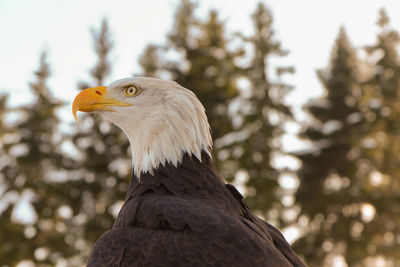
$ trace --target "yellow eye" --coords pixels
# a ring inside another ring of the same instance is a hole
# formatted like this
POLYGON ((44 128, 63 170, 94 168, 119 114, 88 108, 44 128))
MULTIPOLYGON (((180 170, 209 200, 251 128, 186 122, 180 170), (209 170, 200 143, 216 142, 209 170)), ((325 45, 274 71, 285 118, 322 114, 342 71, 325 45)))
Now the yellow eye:
POLYGON ((126 96, 131 96, 129 97, 137 95, 139 93, 139 89, 136 87, 131 85, 131 86, 126 87, 124 91, 124 92, 126 96))

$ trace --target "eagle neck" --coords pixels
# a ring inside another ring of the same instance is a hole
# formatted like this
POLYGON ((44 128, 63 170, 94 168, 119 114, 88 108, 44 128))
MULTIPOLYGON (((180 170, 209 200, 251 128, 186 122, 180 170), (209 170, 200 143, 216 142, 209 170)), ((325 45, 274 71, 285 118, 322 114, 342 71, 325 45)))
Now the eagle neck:
POLYGON ((184 154, 181 162, 176 166, 170 163, 160 167, 152 173, 149 172, 143 173, 139 177, 133 172, 127 195, 127 198, 134 197, 150 192, 161 194, 174 195, 195 195, 201 192, 209 192, 224 191, 225 184, 223 180, 219 175, 216 170, 213 160, 205 150, 202 153, 201 161, 192 155, 184 154))

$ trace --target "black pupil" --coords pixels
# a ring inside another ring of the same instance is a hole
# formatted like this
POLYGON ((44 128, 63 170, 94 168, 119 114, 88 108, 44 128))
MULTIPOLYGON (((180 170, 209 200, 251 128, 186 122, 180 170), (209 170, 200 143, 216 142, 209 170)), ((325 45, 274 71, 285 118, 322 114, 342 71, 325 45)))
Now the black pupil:
POLYGON ((134 93, 134 89, 133 88, 129 88, 129 93, 134 93))

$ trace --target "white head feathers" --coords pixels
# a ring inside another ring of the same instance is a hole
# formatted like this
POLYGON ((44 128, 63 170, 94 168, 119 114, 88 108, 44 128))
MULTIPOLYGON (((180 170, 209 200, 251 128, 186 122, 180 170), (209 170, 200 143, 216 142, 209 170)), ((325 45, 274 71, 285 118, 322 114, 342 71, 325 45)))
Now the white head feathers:
POLYGON ((185 153, 192 155, 201 160, 201 152, 204 151, 210 155, 212 140, 209 126, 204 108, 193 92, 181 86, 175 82, 151 78, 140 77, 119 80, 114 82, 107 87, 107 95, 132 104, 131 106, 113 107, 113 112, 104 111, 100 113, 105 119, 110 121, 122 129, 129 139, 132 153, 132 161, 134 173, 137 177, 142 173, 148 172, 152 173, 161 165, 170 163, 176 166, 181 162, 185 153), (127 97, 124 93, 124 88, 130 85, 137 87, 140 91, 135 97, 127 97))

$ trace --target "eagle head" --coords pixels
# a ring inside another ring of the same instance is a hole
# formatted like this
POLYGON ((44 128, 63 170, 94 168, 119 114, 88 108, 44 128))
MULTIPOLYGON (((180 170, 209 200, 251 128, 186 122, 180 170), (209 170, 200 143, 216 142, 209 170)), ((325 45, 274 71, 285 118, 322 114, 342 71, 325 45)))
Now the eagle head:
POLYGON ((193 92, 181 86, 177 82, 144 77, 120 79, 107 86, 89 88, 82 91, 75 98, 72 107, 73 114, 77 121, 77 111, 98 113, 103 118, 119 127, 127 136, 129 140, 132 154, 132 161, 134 174, 139 177, 141 173, 148 172, 152 173, 161 165, 170 163, 176 166, 181 162, 185 153, 192 155, 201 160, 202 150, 210 155, 212 143, 209 125, 204 108, 193 92))

